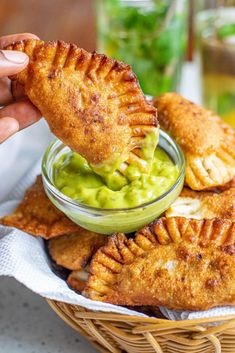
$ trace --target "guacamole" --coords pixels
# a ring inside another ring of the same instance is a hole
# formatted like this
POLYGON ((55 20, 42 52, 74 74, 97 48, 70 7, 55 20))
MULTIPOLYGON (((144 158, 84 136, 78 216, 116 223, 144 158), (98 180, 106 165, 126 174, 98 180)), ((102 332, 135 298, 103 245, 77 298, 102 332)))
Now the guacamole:
POLYGON ((142 139, 141 146, 139 150, 140 155, 139 156, 141 160, 141 165, 137 165, 131 164, 120 173, 118 171, 125 160, 122 155, 120 158, 114 152, 112 160, 107 161, 98 165, 91 165, 91 169, 97 174, 101 176, 108 188, 114 191, 120 190, 122 186, 125 186, 130 181, 137 179, 139 179, 142 173, 141 166, 146 170, 146 173, 150 173, 152 166, 154 155, 155 150, 159 140, 159 128, 157 127, 150 132, 142 139))
POLYGON ((124 208, 130 208, 147 203, 155 199, 167 191, 175 182, 179 174, 178 167, 174 165, 170 158, 161 148, 157 147, 155 151, 150 174, 139 173, 138 169, 130 165, 127 169, 124 176, 117 172, 112 173, 108 182, 100 175, 96 174, 83 157, 71 151, 61 156, 53 165, 53 173, 54 185, 63 193, 69 197, 79 202, 89 206, 105 209, 124 208))

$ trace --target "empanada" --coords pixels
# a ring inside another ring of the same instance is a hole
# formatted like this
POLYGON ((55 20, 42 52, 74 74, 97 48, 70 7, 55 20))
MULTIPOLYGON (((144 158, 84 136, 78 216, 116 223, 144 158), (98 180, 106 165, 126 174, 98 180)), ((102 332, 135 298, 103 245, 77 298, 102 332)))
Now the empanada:
POLYGON ((235 177, 227 183, 222 186, 218 187, 220 188, 215 189, 215 191, 219 192, 227 190, 233 188, 235 188, 235 177))
POLYGON ((165 245, 173 242, 177 243, 183 240, 186 241, 203 246, 232 246, 235 242, 235 222, 227 219, 221 219, 217 218, 211 219, 204 219, 200 220, 181 217, 172 217, 170 218, 162 217, 143 229, 137 233, 136 241, 139 243, 144 241, 146 245, 146 235, 151 233, 151 241, 161 243, 159 244, 165 245))
POLYGON ((105 242, 107 238, 105 235, 100 234, 96 233, 80 228, 80 230, 74 233, 67 235, 62 236, 49 240, 48 246, 49 252, 52 258, 57 264, 62 266, 68 269, 77 271, 85 267, 90 259, 97 249, 101 247, 105 242))
POLYGON ((151 247, 145 246, 144 242, 138 243, 134 240, 128 240, 123 233, 110 237, 108 243, 97 251, 91 262, 90 275, 83 294, 92 299, 119 305, 135 306, 140 305, 164 306, 171 309, 182 310, 204 310, 221 305, 235 305, 235 300, 235 250, 233 245, 217 247, 211 245, 204 248, 198 244, 185 241, 163 245, 156 244, 151 247))
MULTIPOLYGON (((157 111, 145 98, 136 77, 129 66, 100 54, 95 53, 89 53, 73 44, 68 44, 62 41, 52 42, 46 42, 39 40, 29 39, 7 46, 7 50, 16 50, 25 52, 30 58, 29 64, 26 69, 12 77, 23 85, 27 95, 32 102, 40 111, 47 121, 53 133, 74 151, 82 155, 93 167, 99 173, 104 175, 112 170, 118 169, 123 161, 137 165, 143 170, 148 170, 157 143, 158 129, 157 111), (146 146, 148 146, 148 153, 146 153, 146 146)), ((120 169, 124 172, 125 166, 120 169)))
POLYGON ((235 221, 235 188, 231 188, 225 191, 220 193, 208 192, 203 191, 199 192, 194 191, 187 188, 184 188, 180 195, 176 200, 165 213, 165 217, 183 217, 197 219, 205 219, 218 218, 229 219, 235 221))
POLYGON ((154 104, 158 111, 159 119, 161 126, 174 137, 181 147, 186 157, 186 183, 191 189, 198 190, 210 189, 224 185, 232 179, 235 175, 235 130, 230 126, 226 124, 217 116, 210 111, 203 108, 189 101, 176 93, 166 93, 159 97, 154 99, 154 104))
POLYGON ((17 208, 13 213, 2 218, 0 222, 4 225, 17 228, 30 234, 35 236, 39 236, 47 239, 61 235, 78 231, 82 228, 75 224, 53 205, 46 195, 44 190, 41 176, 38 176, 35 183, 31 187, 27 189, 24 198, 17 208))
POLYGON ((67 283, 69 286, 70 287, 77 292, 80 293, 84 290, 86 283, 87 282, 89 273, 88 272, 88 267, 78 271, 72 271, 69 275, 67 279, 67 283))

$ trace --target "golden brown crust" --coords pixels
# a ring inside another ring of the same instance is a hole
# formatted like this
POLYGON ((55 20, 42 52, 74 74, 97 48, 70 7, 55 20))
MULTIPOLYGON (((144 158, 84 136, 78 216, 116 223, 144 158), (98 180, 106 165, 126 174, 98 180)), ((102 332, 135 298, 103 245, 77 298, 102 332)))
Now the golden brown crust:
POLYGON ((234 148, 235 142, 235 130, 230 126, 224 123, 220 118, 209 111, 189 101, 176 93, 167 93, 154 99, 154 104, 158 110, 160 125, 173 136, 182 148, 185 154, 186 160, 186 183, 191 189, 198 190, 210 189, 224 185, 232 179, 235 175, 235 152, 234 148))
MULTIPOLYGON (((131 238, 127 240, 128 246, 136 256, 141 255, 143 249, 146 251, 151 249, 158 245, 166 245, 172 242, 177 243, 182 241, 186 241, 203 246, 207 246, 213 243, 216 246, 229 246, 235 243, 235 221, 218 219, 219 218, 204 220, 190 219, 183 217, 173 217, 169 218, 163 217, 158 219, 136 232, 134 239, 131 238)), ((125 235, 119 235, 120 238, 125 235)))
POLYGON ((92 164, 98 164, 105 161, 113 160, 114 156, 125 161, 132 149, 139 148, 147 130, 155 129, 158 125, 156 109, 145 99, 137 79, 129 65, 119 62, 97 53, 89 53, 73 44, 68 44, 62 41, 52 42, 44 42, 40 40, 30 39, 15 43, 7 47, 8 50, 17 50, 25 52, 30 58, 28 67, 12 78, 23 84, 27 95, 32 102, 41 112, 46 119, 53 133, 73 150, 81 154, 92 164))
POLYGON ((227 219, 219 219, 217 218, 205 220, 190 219, 182 217, 177 217, 167 218, 163 217, 155 222, 151 225, 151 230, 157 240, 161 244, 168 244, 172 242, 179 242, 185 240, 195 244, 198 244, 204 246, 208 246, 212 244, 218 246, 232 246, 235 242, 235 222, 227 219))
POLYGON ((158 245, 148 250, 139 246, 140 252, 138 256, 131 247, 127 238, 122 234, 111 236, 107 244, 98 250, 93 259, 90 270, 90 275, 83 294, 92 299, 119 305, 160 305, 179 310, 205 310, 220 305, 235 305, 235 274, 234 270, 235 258, 227 249, 212 246, 204 247, 184 241, 177 243, 171 243, 167 245, 158 245))
POLYGON ((82 269, 84 270, 76 271, 72 271, 68 277, 67 279, 67 283, 69 286, 70 287, 77 292, 80 293, 84 290, 88 277, 88 269, 82 269))
POLYGON ((218 218, 229 219, 235 221, 235 188, 233 187, 220 193, 210 192, 197 192, 192 190, 188 188, 184 188, 179 196, 176 200, 165 213, 166 217, 182 217, 198 219, 207 219, 218 218))
POLYGON ((62 266, 68 269, 77 271, 85 267, 90 259, 97 249, 104 245, 107 238, 107 236, 96 233, 81 228, 78 232, 72 234, 66 235, 49 240, 48 246, 49 252, 52 258, 57 264, 62 266))
POLYGON ((203 156, 215 151, 220 145, 224 137, 223 131, 217 122, 216 123, 211 112, 189 101, 176 93, 167 93, 154 100, 154 104, 156 105, 159 112, 159 117, 162 127, 171 133, 176 139, 186 153, 195 154, 199 156, 203 156))
POLYGON ((215 192, 219 192, 229 190, 227 189, 235 188, 235 176, 234 178, 225 184, 216 189, 215 188, 215 192))
POLYGON ((61 235, 71 233, 80 230, 80 227, 74 223, 53 205, 46 195, 44 190, 41 176, 38 176, 35 183, 31 187, 27 189, 24 198, 17 208, 13 213, 2 218, 0 222, 4 225, 17 228, 30 234, 35 236, 39 236, 47 239, 61 235))

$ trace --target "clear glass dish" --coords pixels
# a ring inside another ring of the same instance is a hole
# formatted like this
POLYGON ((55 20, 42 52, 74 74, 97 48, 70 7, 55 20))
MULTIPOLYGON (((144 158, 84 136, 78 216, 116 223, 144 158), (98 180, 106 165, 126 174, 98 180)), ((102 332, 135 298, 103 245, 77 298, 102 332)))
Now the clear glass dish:
POLYGON ((172 138, 164 132, 160 131, 159 145, 170 157, 174 164, 178 166, 179 172, 178 178, 169 190, 156 199, 137 207, 121 209, 102 209, 88 206, 68 197, 59 191, 53 184, 53 164, 65 153, 70 151, 69 147, 65 146, 61 141, 57 140, 52 143, 45 152, 42 163, 42 172, 44 188, 48 196, 54 205, 69 217, 72 221, 89 230, 105 234, 110 234, 116 232, 122 232, 129 233, 137 230, 149 223, 162 214, 174 201, 180 193, 184 183, 185 167, 185 162, 183 154, 180 148, 172 138))

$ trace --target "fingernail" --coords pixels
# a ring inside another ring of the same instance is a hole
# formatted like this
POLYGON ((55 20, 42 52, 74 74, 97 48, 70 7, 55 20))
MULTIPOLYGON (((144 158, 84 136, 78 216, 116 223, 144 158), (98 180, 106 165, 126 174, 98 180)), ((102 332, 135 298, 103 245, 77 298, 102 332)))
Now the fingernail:
POLYGON ((16 64, 21 64, 25 63, 28 57, 27 56, 25 53, 18 51, 4 50, 0 50, 0 59, 4 59, 11 63, 16 64))

